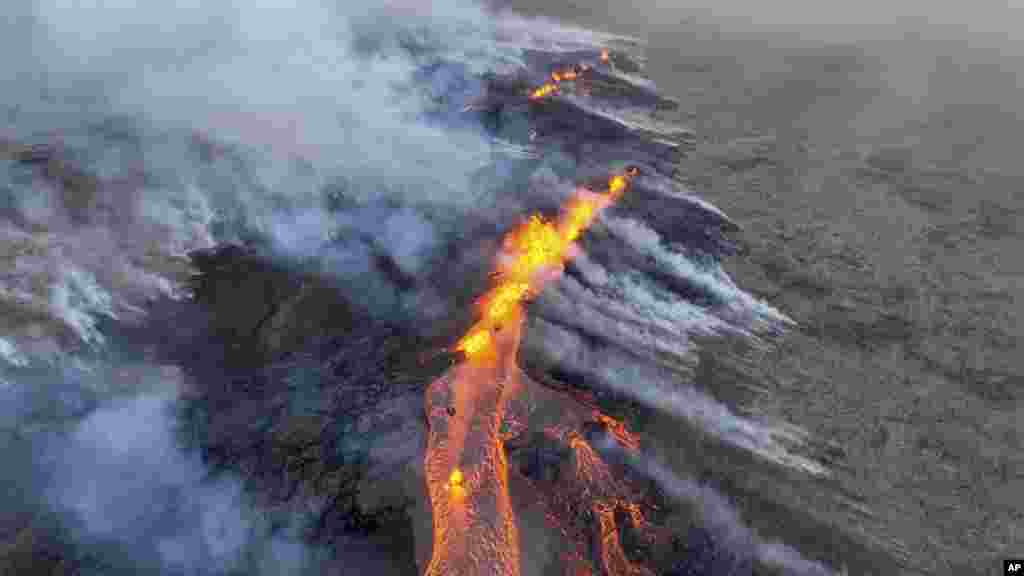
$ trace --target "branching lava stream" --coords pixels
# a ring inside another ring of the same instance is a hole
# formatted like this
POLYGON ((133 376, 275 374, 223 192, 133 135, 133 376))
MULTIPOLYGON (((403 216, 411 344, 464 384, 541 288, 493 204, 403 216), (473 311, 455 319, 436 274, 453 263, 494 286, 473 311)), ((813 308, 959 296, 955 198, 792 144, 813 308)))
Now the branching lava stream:
POLYGON ((507 402, 519 386, 516 358, 520 339, 523 302, 559 273, 574 253, 574 242, 600 212, 624 193, 635 168, 610 178, 607 193, 598 194, 580 187, 566 205, 557 221, 549 222, 536 215, 507 235, 496 267, 497 284, 480 299, 480 319, 454 347, 466 358, 427 388, 426 407, 429 428, 425 461, 426 477, 433 515, 433 549, 425 576, 519 576, 521 568, 517 529, 509 495, 507 465, 500 428, 505 416, 507 402))

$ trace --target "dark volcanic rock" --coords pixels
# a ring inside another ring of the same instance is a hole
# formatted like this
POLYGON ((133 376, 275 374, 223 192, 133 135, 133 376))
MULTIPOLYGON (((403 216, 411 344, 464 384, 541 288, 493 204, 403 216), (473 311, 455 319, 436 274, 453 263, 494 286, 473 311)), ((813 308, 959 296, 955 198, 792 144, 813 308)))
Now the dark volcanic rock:
MULTIPOLYGON (((314 506, 317 510, 310 535, 329 542, 343 534, 410 534, 404 495, 389 490, 379 477, 389 477, 416 457, 422 439, 420 405, 423 387, 451 364, 445 353, 431 353, 435 345, 416 337, 412 331, 361 315, 348 299, 352 296, 318 275, 275 264, 251 248, 226 246, 194 256, 198 272, 193 283, 194 298, 186 303, 164 302, 154 306, 146 326, 123 331, 152 357, 184 366, 189 389, 183 405, 181 431, 188 445, 196 449, 214 469, 240 471, 246 484, 262 500, 275 505, 314 506)), ((412 558, 412 541, 389 543, 396 555, 412 558)))

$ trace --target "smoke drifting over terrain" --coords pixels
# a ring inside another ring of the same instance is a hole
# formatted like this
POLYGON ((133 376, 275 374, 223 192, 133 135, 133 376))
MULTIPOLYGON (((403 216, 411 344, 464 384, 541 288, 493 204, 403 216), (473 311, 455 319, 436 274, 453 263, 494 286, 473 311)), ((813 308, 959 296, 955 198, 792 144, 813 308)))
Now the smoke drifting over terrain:
MULTIPOLYGON (((569 97, 553 104, 544 129, 519 144, 499 140, 462 111, 487 95, 480 74, 524 62, 526 45, 561 52, 590 49, 608 37, 507 16, 500 31, 482 7, 462 0, 374 4, 249 2, 164 4, 109 1, 90 6, 62 0, 23 4, 1 30, 9 52, 23 55, 0 75, 5 118, 0 137, 5 174, 0 182, 0 257, 7 265, 0 281, 0 342, 0 359, 7 359, 3 429, 26 464, 4 481, 34 493, 22 500, 28 517, 53 516, 70 542, 94 551, 97 573, 231 574, 387 572, 389 559, 368 545, 339 541, 333 555, 304 544, 285 521, 250 502, 241 482, 227 474, 213 478, 204 464, 178 446, 173 411, 193 382, 145 353, 129 362, 116 356, 120 343, 102 329, 116 319, 145 325, 147 306, 158 299, 188 299, 189 253, 230 241, 245 242, 282 268, 319 272, 373 320, 393 320, 411 332, 472 308, 465 300, 481 284, 501 230, 524 212, 557 205, 576 189, 576 176, 607 175, 606 162, 641 159, 644 173, 665 167, 681 145, 662 132, 648 149, 635 134, 645 127, 615 118, 616 106, 589 109, 569 97), (538 162, 533 137, 565 145, 538 162), (501 194, 512 183, 523 192, 501 194)), ((783 466, 826 476, 816 463, 789 452, 805 438, 737 415, 695 389, 676 386, 695 354, 691 337, 738 333, 755 339, 790 322, 784 315, 736 287, 715 262, 729 218, 691 195, 677 194, 665 175, 637 177, 636 200, 596 224, 598 239, 581 241, 578 270, 536 300, 543 317, 613 341, 618 353, 591 347, 576 332, 536 331, 536 346, 624 398, 694 423, 704 431, 783 466)), ((344 375, 364 381, 354 367, 341 363, 295 384, 301 374, 254 380, 251 396, 210 412, 226 444, 273 437, 281 431, 257 421, 261 409, 299 412, 329 396, 344 375)), ((795 551, 760 546, 714 492, 686 485, 679 498, 706 501, 718 546, 754 551, 777 564, 800 565, 795 551)), ((373 446, 400 466, 419 430, 399 429, 373 446)), ((259 339, 261 327, 282 317, 277 301, 250 333, 217 336, 259 339)), ((391 374, 358 359, 351 362, 389 384, 391 374)), ((402 397, 393 409, 400 420, 415 421, 402 397)), ((661 106, 643 82, 630 86, 661 106)), ((333 438, 332 449, 344 452, 350 439, 333 438)), ((608 72, 603 81, 631 83, 608 72)), ((225 290, 244 292, 231 277, 225 290)))
POLYGON ((3 510, 25 509, 25 531, 40 541, 52 538, 58 555, 82 548, 90 558, 74 559, 86 573, 281 574, 391 571, 388 558, 364 544, 337 540, 334 555, 342 564, 304 545, 290 529, 249 504, 239 482, 229 477, 210 478, 208 469, 177 446, 173 413, 182 384, 180 372, 146 364, 127 364, 105 351, 119 348, 98 327, 105 319, 144 321, 145 304, 160 298, 185 298, 186 253, 225 241, 265 238, 271 251, 294 263, 316 257, 324 272, 375 300, 362 302, 370 311, 390 315, 405 307, 394 279, 381 272, 378 260, 388 257, 402 278, 423 277, 445 238, 454 234, 457 215, 482 205, 470 177, 496 160, 489 138, 474 122, 447 129, 464 103, 480 94, 476 75, 516 55, 496 48, 484 13, 470 1, 435 2, 425 11, 416 3, 247 3, 71 2, 42 0, 11 5, 0 28, 4 53, 14 56, 0 73, 3 121, 0 127, 0 235, 4 273, 0 277, 2 393, 5 465, 3 510), (142 372, 118 390, 115 383, 124 371, 142 372), (52 535, 41 528, 43 516, 56 519, 52 535))
MULTIPOLYGON (((485 13, 471 2, 451 0, 420 8, 404 2, 370 6, 328 2, 183 4, 43 1, 19 4, 4 24, 5 53, 21 55, 0 74, 4 94, 3 160, 32 158, 44 175, 10 164, 4 174, 4 203, 17 227, 3 224, 19 267, 83 268, 74 278, 93 279, 90 296, 75 310, 55 302, 57 286, 76 284, 51 272, 47 287, 16 288, 16 277, 39 271, 18 270, 7 282, 4 298, 34 306, 86 342, 95 340, 86 318, 102 315, 130 316, 146 298, 176 294, 174 287, 184 278, 180 255, 213 243, 259 235, 270 240, 273 248, 295 259, 321 254, 329 239, 341 236, 328 259, 343 280, 379 274, 373 260, 379 253, 390 257, 404 274, 418 275, 446 236, 461 234, 459 216, 492 203, 478 195, 501 185, 493 179, 508 170, 494 169, 489 190, 473 186, 470 178, 486 166, 504 162, 480 127, 455 118, 464 103, 480 95, 479 73, 516 59, 515 50, 497 48, 485 13), (89 300, 110 299, 109 310, 90 309, 89 300), (377 221, 384 223, 384 234, 368 234, 377 221)), ((37 348, 31 357, 53 349, 24 333, 27 323, 18 322, 10 346, 37 348)), ((374 284, 385 293, 394 290, 384 278, 374 284)))
POLYGON ((795 576, 827 576, 833 573, 818 563, 804 559, 799 553, 784 544, 764 541, 744 524, 737 512, 722 496, 709 487, 697 483, 691 479, 678 477, 671 471, 652 459, 632 455, 624 451, 606 437, 600 447, 626 459, 628 464, 656 482, 668 494, 679 501, 694 503, 703 522, 706 535, 693 542, 696 533, 692 533, 689 554, 679 560, 677 574, 741 574, 750 571, 750 559, 757 558, 768 565, 784 568, 787 574, 795 576))

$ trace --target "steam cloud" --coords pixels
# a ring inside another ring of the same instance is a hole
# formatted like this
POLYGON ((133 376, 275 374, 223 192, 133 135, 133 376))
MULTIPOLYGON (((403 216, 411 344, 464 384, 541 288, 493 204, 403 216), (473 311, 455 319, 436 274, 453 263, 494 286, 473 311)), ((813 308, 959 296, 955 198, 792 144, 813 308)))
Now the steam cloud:
MULTIPOLYGON (((169 366, 138 365, 67 364, 59 369, 33 369, 22 372, 19 384, 0 388, 2 404, 0 444, 12 465, 0 472, 5 520, 28 517, 33 539, 54 547, 54 554, 84 574, 315 574, 343 573, 338 566, 387 573, 394 570, 387 555, 371 544, 340 538, 332 551, 305 545, 298 531, 301 511, 289 511, 290 519, 252 504, 241 483, 229 476, 212 477, 196 456, 182 452, 176 441, 175 398, 181 386, 181 371, 169 366)), ((42 555, 33 557, 31 562, 43 562, 42 555)))
MULTIPOLYGON (((55 185, 5 156, 0 207, 6 204, 4 234, 24 237, 25 250, 10 257, 50 270, 71 263, 95 278, 95 297, 109 292, 112 314, 129 314, 148 298, 173 294, 184 273, 180 258, 185 252, 258 234, 270 240, 272 249, 294 259, 323 254, 322 249, 335 236, 367 235, 367 224, 379 219, 386 225, 383 235, 335 244, 329 262, 344 281, 373 271, 372 256, 378 252, 391 257, 405 274, 419 274, 443 238, 458 234, 455 215, 487 205, 471 177, 502 159, 479 126, 455 117, 462 104, 480 95, 481 87, 474 74, 517 61, 516 50, 497 47, 488 18, 476 4, 463 0, 433 1, 427 9, 412 3, 261 2, 182 3, 40 0, 15 6, 2 26, 6 54, 20 54, 0 75, 0 87, 5 93, 0 143, 11 150, 44 149, 47 162, 63 162, 59 170, 79 175, 79 180, 55 185), (328 208, 324 196, 341 195, 347 215, 328 208)), ((19 276, 4 277, 0 297, 16 306, 26 300, 88 343, 97 339, 87 329, 88 320, 55 301, 60 277, 33 291, 12 286, 19 276)), ((12 326, 14 350, 34 345, 21 326, 12 326)))

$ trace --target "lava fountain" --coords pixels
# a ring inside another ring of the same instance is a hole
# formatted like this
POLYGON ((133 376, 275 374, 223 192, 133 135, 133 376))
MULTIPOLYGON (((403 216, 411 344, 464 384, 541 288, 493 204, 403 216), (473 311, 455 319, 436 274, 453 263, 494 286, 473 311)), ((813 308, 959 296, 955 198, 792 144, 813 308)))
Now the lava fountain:
POLYGON ((578 187, 554 223, 534 215, 506 236, 494 275, 497 283, 478 301, 480 317, 455 347, 465 359, 427 387, 426 410, 429 428, 425 461, 426 481, 433 514, 433 549, 425 576, 520 575, 519 539, 508 489, 508 471, 501 431, 508 401, 519 385, 516 360, 521 334, 523 303, 563 270, 564 264, 575 255, 574 243, 600 212, 623 194, 637 169, 631 168, 610 178, 605 194, 578 187))

